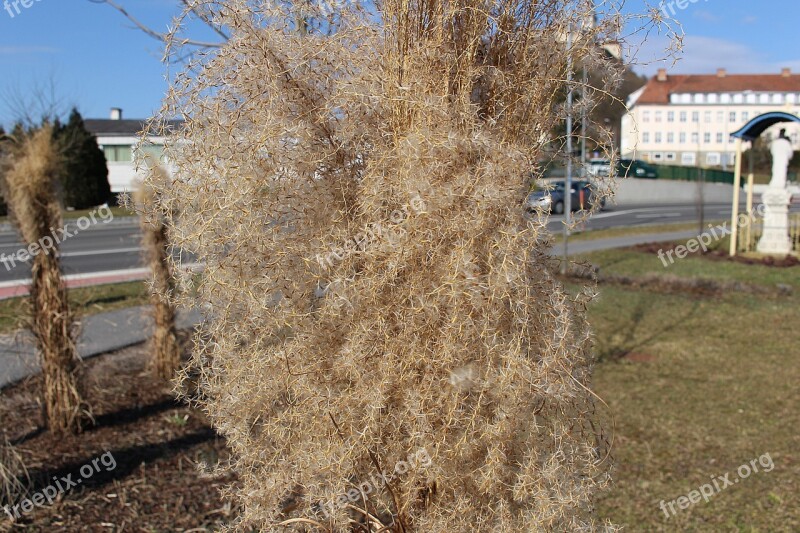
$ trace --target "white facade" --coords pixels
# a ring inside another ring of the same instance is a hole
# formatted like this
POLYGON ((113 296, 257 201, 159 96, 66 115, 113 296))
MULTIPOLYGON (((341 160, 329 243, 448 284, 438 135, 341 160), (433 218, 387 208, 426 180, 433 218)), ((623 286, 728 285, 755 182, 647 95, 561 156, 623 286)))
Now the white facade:
MULTIPOLYGON (((122 109, 113 108, 109 119, 86 119, 85 124, 87 129, 95 135, 98 145, 106 157, 109 184, 113 193, 120 193, 130 191, 134 189, 137 176, 136 168, 137 146, 140 142, 139 134, 147 125, 145 120, 126 120, 122 118, 122 109)), ((164 137, 150 137, 148 145, 142 148, 143 153, 150 153, 159 158, 163 158, 164 137)))
MULTIPOLYGON (((730 136, 752 119, 767 112, 780 111, 800 116, 800 88, 796 91, 745 90, 732 92, 681 92, 680 83, 664 97, 664 102, 643 103, 639 101, 650 85, 667 82, 656 77, 644 88, 631 96, 628 105, 630 110, 622 119, 621 153, 623 158, 635 158, 659 164, 690 166, 732 168, 735 157, 735 142, 730 136)), ((796 150, 800 150, 800 127, 796 124, 780 124, 765 132, 765 136, 777 136, 781 128, 785 128, 796 150)), ((662 71, 658 76, 665 76, 662 71)))
MULTIPOLYGON (((107 164, 109 184, 113 193, 118 193, 132 191, 137 176, 136 167, 134 160, 135 148, 141 139, 134 136, 97 136, 97 141, 99 148, 105 152, 107 164)), ((163 149, 164 139, 160 137, 154 137, 149 139, 153 144, 153 148, 159 151, 163 149)))

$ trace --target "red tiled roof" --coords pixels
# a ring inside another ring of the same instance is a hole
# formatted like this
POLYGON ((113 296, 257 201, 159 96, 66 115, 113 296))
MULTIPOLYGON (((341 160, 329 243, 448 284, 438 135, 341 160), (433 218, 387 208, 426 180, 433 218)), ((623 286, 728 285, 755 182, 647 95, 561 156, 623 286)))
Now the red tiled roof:
POLYGON ((727 74, 721 77, 715 73, 707 75, 668 75, 666 81, 659 81, 657 76, 651 78, 636 104, 668 104, 670 95, 674 93, 727 93, 748 91, 763 92, 795 92, 800 93, 800 75, 747 75, 727 74))

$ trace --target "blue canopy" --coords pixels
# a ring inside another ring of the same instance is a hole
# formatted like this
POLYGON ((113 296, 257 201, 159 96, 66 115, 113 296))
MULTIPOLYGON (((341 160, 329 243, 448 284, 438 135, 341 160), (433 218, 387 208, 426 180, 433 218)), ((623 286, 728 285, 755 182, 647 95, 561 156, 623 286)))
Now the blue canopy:
POLYGON ((762 135, 765 130, 778 123, 791 122, 800 123, 800 118, 792 114, 784 112, 769 112, 756 117, 751 120, 743 127, 739 130, 731 134, 731 137, 742 139, 744 141, 753 141, 762 135))

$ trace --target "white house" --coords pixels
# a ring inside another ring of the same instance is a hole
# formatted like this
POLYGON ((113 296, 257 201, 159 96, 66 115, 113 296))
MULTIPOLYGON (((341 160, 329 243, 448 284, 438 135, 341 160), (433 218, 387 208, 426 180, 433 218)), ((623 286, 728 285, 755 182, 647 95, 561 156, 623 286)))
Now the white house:
MULTIPOLYGON (((794 75, 786 68, 779 74, 751 75, 733 75, 720 68, 716 74, 694 75, 669 75, 665 69, 660 69, 647 85, 630 96, 628 103, 629 111, 622 120, 621 154, 623 158, 636 158, 659 164, 727 168, 733 166, 735 156, 734 143, 730 135, 756 116, 772 111, 783 111, 800 116, 800 75, 794 75)), ((777 136, 781 127, 786 128, 796 150, 800 149, 800 127, 793 124, 773 127, 765 135, 777 136)))
MULTIPOLYGON (((122 109, 112 108, 109 119, 85 119, 86 129, 96 136, 98 144, 105 154, 109 173, 108 177, 112 193, 119 193, 132 190, 136 176, 134 157, 140 134, 147 126, 147 121, 143 119, 122 119, 122 109)), ((164 137, 154 136, 147 138, 152 144, 142 148, 143 152, 152 154, 161 159, 163 154, 164 137)), ((172 125, 178 125, 180 121, 175 121, 172 125)))

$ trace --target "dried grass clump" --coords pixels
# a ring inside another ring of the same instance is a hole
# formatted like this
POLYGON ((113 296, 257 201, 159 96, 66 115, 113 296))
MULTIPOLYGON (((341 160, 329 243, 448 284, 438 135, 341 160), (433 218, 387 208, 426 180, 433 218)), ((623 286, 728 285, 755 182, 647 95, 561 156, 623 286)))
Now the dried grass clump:
POLYGON ((2 175, 3 195, 9 207, 11 219, 28 247, 36 244, 38 251, 31 261, 32 283, 30 293, 32 312, 31 325, 40 355, 44 380, 44 405, 48 426, 54 432, 76 431, 80 429, 83 407, 76 370, 79 361, 73 337, 74 326, 68 303, 66 287, 61 275, 58 248, 59 241, 54 234, 62 225, 61 206, 56 193, 59 173, 63 165, 62 152, 54 139, 52 126, 45 125, 17 140, 4 156, 2 175))
MULTIPOLYGON (((14 505, 27 494, 30 486, 30 478, 26 467, 22 458, 5 437, 0 442, 0 508, 10 507, 14 505)), ((0 521, 5 515, 4 513, 0 513, 0 521)))
POLYGON ((135 192, 136 211, 140 214, 140 223, 142 235, 142 246, 145 251, 146 261, 151 270, 150 287, 155 329, 151 343, 151 354, 150 367, 155 376, 164 380, 172 379, 180 366, 181 351, 177 336, 176 321, 176 310, 172 300, 175 288, 170 267, 168 231, 156 201, 156 194, 153 188, 153 183, 163 183, 169 178, 166 170, 154 160, 144 162, 152 178, 146 183, 141 183, 135 192))
POLYGON ((569 296, 548 267, 545 219, 524 220, 525 179, 553 140, 552 133, 561 124, 568 55, 608 71, 602 78, 611 82, 618 77, 595 44, 621 23, 617 17, 577 35, 571 51, 564 44, 568 25, 591 17, 589 1, 457 2, 430 0, 336 5, 335 15, 324 16, 315 4, 234 1, 196 3, 232 36, 218 51, 196 58, 174 81, 162 117, 187 120, 167 143, 174 179, 155 183, 172 242, 205 263, 205 275, 186 305, 200 304, 211 320, 200 335, 186 378, 200 386, 196 398, 231 445, 242 486, 235 493, 245 509, 235 527, 272 531, 506 532, 595 530, 592 496, 609 481, 608 436, 596 426, 595 401, 588 387, 592 362, 590 332, 583 315, 590 293, 569 296))

